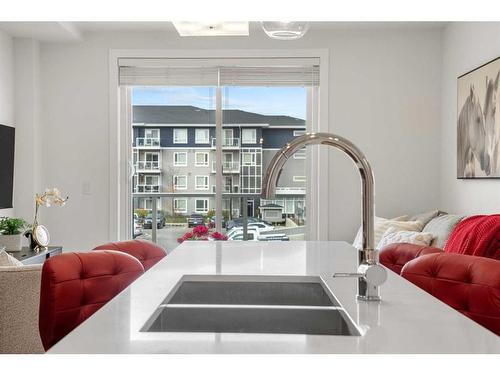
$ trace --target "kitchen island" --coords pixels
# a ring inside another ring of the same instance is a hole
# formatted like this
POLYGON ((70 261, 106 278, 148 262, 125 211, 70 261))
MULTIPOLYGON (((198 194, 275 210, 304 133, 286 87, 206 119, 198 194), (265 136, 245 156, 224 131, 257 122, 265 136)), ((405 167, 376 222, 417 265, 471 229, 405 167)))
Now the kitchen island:
POLYGON ((500 353, 500 338, 389 270, 388 280, 381 288, 382 302, 364 302, 356 300, 357 284, 356 278, 332 278, 334 272, 356 272, 358 251, 345 242, 315 242, 301 241, 279 242, 232 242, 186 241, 68 335, 50 349, 49 353, 334 353, 500 353), (140 332, 144 325, 184 275, 249 275, 316 276, 321 278, 363 333, 359 336, 252 333, 180 332, 140 332))

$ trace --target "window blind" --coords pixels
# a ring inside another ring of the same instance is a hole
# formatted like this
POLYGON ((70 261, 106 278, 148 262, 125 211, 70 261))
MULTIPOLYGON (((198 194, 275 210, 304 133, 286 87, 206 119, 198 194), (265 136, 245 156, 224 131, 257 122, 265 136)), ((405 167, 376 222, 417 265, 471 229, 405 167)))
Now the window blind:
POLYGON ((319 86, 319 59, 311 58, 253 59, 249 57, 240 59, 119 59, 119 81, 120 85, 148 86, 152 85, 167 86, 298 86, 319 86))

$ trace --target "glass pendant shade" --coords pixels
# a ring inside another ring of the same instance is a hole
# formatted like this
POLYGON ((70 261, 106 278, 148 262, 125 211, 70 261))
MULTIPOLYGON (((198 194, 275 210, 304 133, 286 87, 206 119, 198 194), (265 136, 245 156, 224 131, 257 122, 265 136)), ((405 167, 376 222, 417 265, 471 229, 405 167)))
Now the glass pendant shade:
POLYGON ((282 40, 293 40, 301 38, 305 34, 309 28, 309 22, 301 22, 297 21, 291 22, 267 21, 262 21, 261 24, 264 31, 270 38, 282 40))

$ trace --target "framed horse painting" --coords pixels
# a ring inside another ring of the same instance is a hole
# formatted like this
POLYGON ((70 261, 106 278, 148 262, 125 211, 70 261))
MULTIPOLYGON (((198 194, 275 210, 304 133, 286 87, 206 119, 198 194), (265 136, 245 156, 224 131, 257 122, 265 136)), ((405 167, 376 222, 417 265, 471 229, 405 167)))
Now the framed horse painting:
POLYGON ((463 179, 474 178, 500 178, 500 61, 500 57, 458 77, 457 86, 457 178, 463 179))

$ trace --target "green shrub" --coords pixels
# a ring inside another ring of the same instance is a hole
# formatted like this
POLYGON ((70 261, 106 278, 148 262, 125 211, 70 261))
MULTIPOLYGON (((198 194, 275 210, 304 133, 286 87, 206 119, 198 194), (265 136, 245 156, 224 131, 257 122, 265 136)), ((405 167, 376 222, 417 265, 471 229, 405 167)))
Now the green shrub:
POLYGON ((0 234, 7 235, 14 235, 21 234, 24 230, 24 229, 28 227, 28 223, 24 220, 20 218, 15 218, 3 217, 1 218, 0 219, 0 234))
POLYGON ((136 209, 135 212, 137 214, 138 218, 142 219, 146 218, 149 212, 148 210, 144 209, 136 209))

